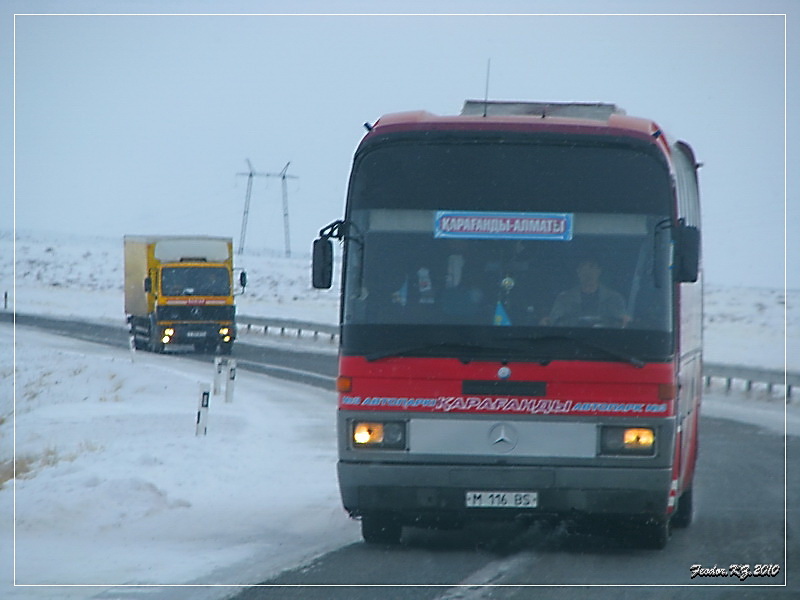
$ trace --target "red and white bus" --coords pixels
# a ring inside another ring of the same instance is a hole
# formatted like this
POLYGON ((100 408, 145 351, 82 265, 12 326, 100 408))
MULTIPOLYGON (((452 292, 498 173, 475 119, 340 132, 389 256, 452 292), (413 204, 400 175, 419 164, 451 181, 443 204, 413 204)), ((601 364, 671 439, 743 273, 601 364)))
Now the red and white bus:
POLYGON ((338 404, 339 484, 345 509, 360 521, 366 542, 399 542, 404 525, 434 526, 487 518, 561 518, 633 522, 644 546, 664 547, 672 526, 686 527, 691 520, 701 387, 701 338, 700 217, 695 157, 687 143, 670 141, 653 121, 630 117, 613 105, 467 101, 460 116, 444 116, 415 112, 387 115, 372 125, 355 152, 344 219, 324 227, 314 245, 314 287, 331 287, 333 238, 344 241, 338 404))

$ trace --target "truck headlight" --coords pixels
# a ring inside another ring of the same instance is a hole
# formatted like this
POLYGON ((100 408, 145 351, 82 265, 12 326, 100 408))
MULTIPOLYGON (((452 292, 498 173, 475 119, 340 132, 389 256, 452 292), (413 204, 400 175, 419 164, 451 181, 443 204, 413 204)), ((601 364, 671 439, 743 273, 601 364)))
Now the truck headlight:
POLYGON ((399 421, 379 422, 369 421, 353 421, 351 431, 352 433, 351 438, 353 447, 358 448, 405 449, 406 445, 406 427, 405 422, 399 421))
POLYGON ((624 455, 653 456, 655 452, 655 433, 654 429, 646 427, 603 426, 601 430, 601 454, 610 455, 624 455))

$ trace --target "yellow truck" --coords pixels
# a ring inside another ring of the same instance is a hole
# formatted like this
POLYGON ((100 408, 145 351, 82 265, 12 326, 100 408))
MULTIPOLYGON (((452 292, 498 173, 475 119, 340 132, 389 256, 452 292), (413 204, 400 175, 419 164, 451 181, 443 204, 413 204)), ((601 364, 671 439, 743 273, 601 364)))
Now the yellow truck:
MULTIPOLYGON (((168 348, 190 345, 198 352, 215 352, 230 354, 236 334, 234 292, 234 275, 231 238, 206 236, 154 236, 124 235, 125 313, 135 348, 161 352, 168 348)), ((243 292, 246 284, 246 275, 241 271, 238 284, 243 292)))

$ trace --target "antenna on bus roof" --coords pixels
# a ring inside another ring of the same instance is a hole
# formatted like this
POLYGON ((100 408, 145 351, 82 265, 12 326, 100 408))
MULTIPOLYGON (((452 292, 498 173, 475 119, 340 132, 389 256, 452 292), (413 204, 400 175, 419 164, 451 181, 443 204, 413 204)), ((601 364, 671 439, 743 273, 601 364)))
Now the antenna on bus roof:
POLYGON ((487 117, 488 106, 489 84, 490 79, 490 75, 491 57, 487 61, 487 65, 485 85, 485 95, 484 104, 483 117, 487 117))

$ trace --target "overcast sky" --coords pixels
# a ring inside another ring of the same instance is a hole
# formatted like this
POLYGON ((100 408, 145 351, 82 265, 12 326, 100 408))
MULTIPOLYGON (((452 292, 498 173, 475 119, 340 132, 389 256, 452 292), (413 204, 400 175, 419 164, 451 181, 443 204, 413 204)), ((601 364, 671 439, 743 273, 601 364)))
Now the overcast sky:
MULTIPOLYGON (((784 280, 784 225, 788 223, 789 286, 800 287, 797 116, 790 115, 788 129, 788 203, 785 194, 785 75, 788 71, 788 106, 798 110, 800 3, 789 0, 662 2, 328 2, 68 1, 3 1, 0 28, 2 59, 2 145, 0 229, 11 230, 13 204, 18 230, 72 231, 117 236, 133 233, 191 233, 233 236, 238 245, 246 186, 246 158, 260 171, 278 173, 290 160, 288 188, 293 252, 307 252, 319 228, 342 215, 349 165, 365 123, 389 112, 419 109, 455 115, 466 98, 483 98, 487 60, 491 59, 490 98, 499 100, 600 101, 616 103, 632 115, 652 118, 673 136, 690 142, 704 166, 701 170, 706 276, 710 283, 782 287, 784 280), (78 15, 63 13, 199 13, 366 12, 377 7, 387 12, 510 13, 617 13, 652 12, 741 13, 736 15, 647 15, 295 16, 259 15, 204 16, 78 15)), ((276 178, 255 179, 246 246, 283 249, 280 181, 276 178)))

